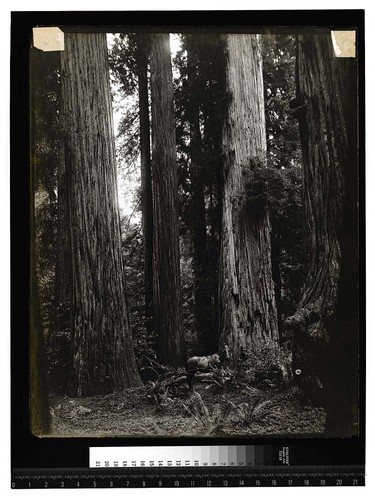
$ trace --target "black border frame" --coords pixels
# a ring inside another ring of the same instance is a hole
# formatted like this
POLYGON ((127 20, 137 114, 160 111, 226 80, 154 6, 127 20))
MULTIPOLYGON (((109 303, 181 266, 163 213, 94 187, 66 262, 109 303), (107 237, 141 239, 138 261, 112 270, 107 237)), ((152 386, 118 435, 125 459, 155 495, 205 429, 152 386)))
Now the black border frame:
POLYGON ((10 117, 11 145, 10 193, 11 197, 11 447, 11 468, 45 468, 88 467, 89 446, 124 446, 230 444, 268 444, 290 446, 293 451, 293 463, 300 465, 363 465, 365 461, 365 129, 364 10, 285 10, 279 11, 138 11, 11 12, 11 110, 10 117), (80 25, 107 32, 110 25, 114 32, 131 26, 135 30, 154 29, 158 31, 169 31, 184 32, 205 27, 217 31, 248 31, 252 28, 265 26, 279 28, 281 33, 291 27, 298 32, 298 27, 356 29, 359 76, 359 262, 360 298, 360 385, 359 389, 360 409, 360 430, 359 437, 341 439, 323 438, 222 438, 39 438, 31 434, 29 423, 29 305, 30 204, 29 117, 29 50, 32 26, 59 26, 65 31, 77 29, 80 25))

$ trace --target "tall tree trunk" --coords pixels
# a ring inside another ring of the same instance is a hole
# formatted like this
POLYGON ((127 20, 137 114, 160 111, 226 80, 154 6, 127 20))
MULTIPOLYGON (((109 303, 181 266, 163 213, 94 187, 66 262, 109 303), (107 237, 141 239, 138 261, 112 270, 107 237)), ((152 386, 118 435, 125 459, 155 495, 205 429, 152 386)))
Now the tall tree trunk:
POLYGON ((193 252, 193 261, 195 282, 194 287, 195 321, 200 347, 203 354, 210 354, 217 350, 216 340, 213 335, 212 309, 209 285, 207 250, 207 239, 204 186, 202 160, 203 156, 199 114, 199 102, 202 90, 199 85, 197 43, 196 36, 187 35, 187 51, 188 57, 187 61, 188 71, 189 100, 187 112, 190 129, 191 181, 192 179, 192 212, 193 252))
POLYGON ((124 268, 122 259, 113 127, 106 38, 105 34, 69 34, 65 34, 65 49, 62 55, 62 91, 64 134, 64 153, 68 190, 69 219, 72 269, 72 354, 69 393, 78 396, 109 392, 140 384, 140 380, 136 365, 126 300, 124 268))
POLYGON ((333 386, 335 393, 339 395, 340 401, 338 405, 331 405, 327 421, 328 431, 332 430, 336 433, 350 435, 359 433, 359 374, 361 370, 359 355, 359 228, 359 214, 358 210, 359 194, 358 124, 358 71, 356 59, 336 61, 342 73, 341 87, 346 90, 345 111, 347 128, 348 150, 348 155, 344 165, 345 190, 344 194, 343 223, 340 235, 341 261, 338 294, 338 328, 334 330, 333 335, 334 342, 337 347, 337 367, 332 367, 333 386), (343 426, 337 430, 337 423, 343 421, 343 426))
POLYGON ((145 35, 141 34, 137 34, 137 45, 136 54, 138 74, 139 98, 140 120, 141 171, 142 212, 142 223, 144 247, 145 300, 146 331, 149 335, 153 330, 153 212, 152 189, 152 177, 150 147, 150 130, 149 107, 147 75, 147 53, 145 35))
POLYGON ((299 119, 303 166, 303 192, 304 218, 306 222, 305 240, 307 272, 300 302, 295 315, 287 320, 287 326, 295 331, 295 368, 299 362, 302 368, 301 383, 308 394, 328 409, 328 431, 334 434, 352 433, 357 400, 358 306, 358 251, 357 244, 358 216, 356 203, 358 199, 358 179, 356 101, 356 61, 335 57, 330 33, 323 33, 298 37, 297 66, 297 93, 294 113, 299 119))
POLYGON ((151 56, 150 63, 151 71, 152 125, 153 143, 152 158, 153 176, 154 240, 154 256, 153 260, 154 270, 153 288, 154 292, 154 324, 158 339, 158 358, 161 362, 175 366, 181 365, 186 361, 185 346, 182 325, 182 312, 180 278, 179 234, 179 220, 178 215, 176 145, 173 100, 172 72, 170 55, 169 34, 154 34, 151 38, 151 56))
POLYGON ((281 252, 281 235, 271 230, 271 251, 272 273, 272 278, 274 283, 275 297, 278 314, 278 323, 280 326, 280 308, 282 289, 282 283, 280 266, 281 252))
POLYGON ((221 346, 227 343, 235 357, 239 355, 241 348, 259 349, 265 341, 278 341, 278 325, 271 265, 270 223, 266 207, 256 205, 246 199, 246 188, 252 181, 252 166, 259 163, 266 169, 266 140, 262 69, 262 63, 258 36, 246 35, 226 35, 226 87, 228 106, 223 129, 224 179, 223 208, 220 272, 221 306, 221 346))

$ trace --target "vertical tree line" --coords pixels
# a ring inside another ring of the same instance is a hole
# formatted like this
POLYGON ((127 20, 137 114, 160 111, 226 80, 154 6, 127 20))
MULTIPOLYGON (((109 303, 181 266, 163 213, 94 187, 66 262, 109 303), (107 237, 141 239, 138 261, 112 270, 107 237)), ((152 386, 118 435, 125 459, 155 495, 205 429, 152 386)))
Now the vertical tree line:
POLYGON ((83 396, 132 386, 140 382, 133 349, 133 345, 126 299, 125 278, 121 250, 121 239, 118 202, 111 100, 109 82, 107 44, 105 34, 66 34, 64 51, 62 57, 62 106, 65 175, 67 179, 69 225, 70 237, 70 261, 72 275, 71 290, 71 333, 72 351, 71 370, 68 383, 68 392, 73 395, 83 396))
MULTIPOLYGON (((318 398, 328 409, 328 423, 334 433, 357 432, 352 426, 356 420, 358 365, 358 214, 357 204, 358 196, 357 123, 356 61, 351 59, 335 57, 330 33, 324 32, 313 35, 299 35, 297 42, 297 86, 296 99, 292 106, 299 122, 302 151, 304 220, 306 224, 305 239, 307 271, 300 302, 294 315, 287 320, 287 325, 295 330, 296 349, 295 362, 304 365, 303 381, 309 386, 316 385, 317 380, 322 390, 318 398)), ((309 392, 315 387, 308 387, 309 392)))
POLYGON ((253 348, 268 340, 278 342, 277 315, 271 265, 271 247, 269 218, 267 208, 260 203, 248 199, 246 195, 246 185, 251 182, 252 170, 257 164, 266 169, 266 137, 261 54, 258 35, 226 35, 226 62, 225 67, 227 107, 223 129, 224 171, 224 183, 220 270, 221 330, 221 343, 227 343, 237 358, 242 349, 253 348))
POLYGON ((178 213, 176 147, 173 98, 172 72, 169 39, 169 34, 154 34, 152 38, 150 65, 151 72, 152 126, 153 147, 152 154, 154 238, 153 242, 154 254, 153 263, 154 317, 154 323, 158 341, 158 359, 164 363, 174 366, 182 365, 185 361, 186 357, 182 323, 182 310, 180 280, 179 235, 178 213))
MULTIPOLYGON (((289 37, 287 45, 268 36, 262 49, 259 34, 182 35, 177 78, 172 72, 169 34, 140 34, 119 38, 111 52, 110 62, 113 73, 137 105, 126 123, 140 123, 131 143, 133 157, 140 155, 143 268, 140 274, 146 343, 156 338, 155 357, 159 363, 176 367, 184 365, 188 354, 212 354, 228 345, 234 364, 248 351, 256 352, 266 346, 279 348, 281 335, 294 335, 293 366, 301 369, 300 386, 328 409, 328 425, 337 433, 353 432, 357 405, 358 326, 357 209, 356 61, 334 57, 330 36, 326 32, 289 37), (192 271, 192 295, 181 288, 181 274, 192 271), (195 336, 189 335, 183 318, 184 308, 192 312, 195 336), (181 243, 190 249, 191 267, 182 270, 181 243), (296 94, 287 113, 286 106, 295 86, 296 94), (290 60, 296 59, 295 76, 290 60), (333 428, 341 417, 342 427, 333 428)), ((54 307, 51 342, 62 332, 66 332, 59 356, 68 354, 66 375, 56 384, 74 397, 110 392, 141 384, 133 342, 140 332, 132 332, 119 206, 107 43, 105 34, 66 34, 58 85, 61 93, 57 127, 61 130, 61 144, 53 147, 58 151, 53 184, 44 189, 52 198, 57 187, 58 197, 53 201, 55 228, 54 307)))

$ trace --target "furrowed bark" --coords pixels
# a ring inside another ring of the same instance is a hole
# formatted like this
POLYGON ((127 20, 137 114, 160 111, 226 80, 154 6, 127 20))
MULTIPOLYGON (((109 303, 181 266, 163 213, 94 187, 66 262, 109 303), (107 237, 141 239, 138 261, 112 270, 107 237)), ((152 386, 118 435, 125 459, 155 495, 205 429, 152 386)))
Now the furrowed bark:
POLYGON ((71 395, 80 396, 111 392, 140 384, 134 353, 126 300, 124 267, 122 261, 120 224, 118 202, 111 98, 110 94, 106 34, 65 34, 65 50, 62 55, 62 91, 64 134, 64 154, 68 188, 69 221, 72 267, 72 298, 71 305, 72 351, 71 370, 68 391, 71 395))
POLYGON ((352 425, 356 419, 357 396, 358 336, 358 177, 357 143, 356 66, 355 59, 335 58, 330 32, 298 37, 297 68, 297 98, 303 165, 303 194, 307 272, 300 302, 295 315, 286 321, 286 326, 295 332, 295 364, 304 364, 304 381, 308 386, 306 392, 313 392, 313 385, 318 378, 323 389, 317 394, 317 401, 328 409, 328 431, 337 434, 354 432, 352 425))
POLYGON ((251 166, 253 162, 263 164, 265 169, 266 145, 265 116, 264 110, 262 64, 258 37, 254 35, 226 35, 226 87, 228 106, 223 128, 224 173, 222 230, 220 277, 221 303, 221 330, 220 345, 228 344, 235 357, 239 355, 241 348, 257 349, 267 341, 278 342, 278 325, 271 265, 271 249, 269 216, 265 207, 258 207, 246 200, 246 186, 251 180, 251 166))
POLYGON ((169 39, 169 34, 154 34, 151 38, 151 56, 150 60, 151 78, 152 135, 153 201, 154 227, 153 287, 154 307, 154 324, 158 339, 158 358, 160 362, 174 366, 182 365, 186 362, 185 345, 182 327, 182 311, 180 281, 179 230, 177 188, 176 142, 173 103, 173 91, 169 39))

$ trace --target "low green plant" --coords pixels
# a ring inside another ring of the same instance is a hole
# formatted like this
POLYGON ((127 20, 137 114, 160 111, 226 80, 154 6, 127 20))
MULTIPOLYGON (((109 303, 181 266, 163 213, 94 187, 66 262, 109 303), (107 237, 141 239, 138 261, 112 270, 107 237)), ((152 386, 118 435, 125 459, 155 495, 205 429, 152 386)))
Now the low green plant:
POLYGON ((232 203, 235 208, 247 207, 252 213, 257 212, 262 213, 267 209, 271 211, 279 210, 280 197, 284 197, 286 187, 285 174, 279 169, 275 168, 266 156, 256 156, 249 159, 247 163, 241 166, 243 181, 243 190, 233 196, 232 203))
POLYGON ((248 425, 259 419, 264 417, 272 413, 275 408, 279 407, 279 403, 275 397, 271 398, 268 398, 263 395, 260 395, 254 399, 251 403, 244 403, 237 407, 236 408, 237 414, 239 418, 242 425, 248 425))
POLYGON ((223 433, 224 426, 227 421, 231 411, 235 409, 234 404, 226 398, 223 398, 222 402, 215 404, 211 411, 208 407, 199 393, 194 390, 194 395, 187 404, 183 404, 183 406, 189 415, 191 415, 199 426, 199 430, 201 434, 210 435, 215 435, 223 433))
POLYGON ((283 385, 286 381, 288 371, 287 368, 290 363, 289 353, 280 348, 278 344, 272 341, 270 341, 250 349, 244 349, 244 360, 240 362, 240 370, 243 378, 258 387, 265 385, 270 387, 277 387, 283 385))

